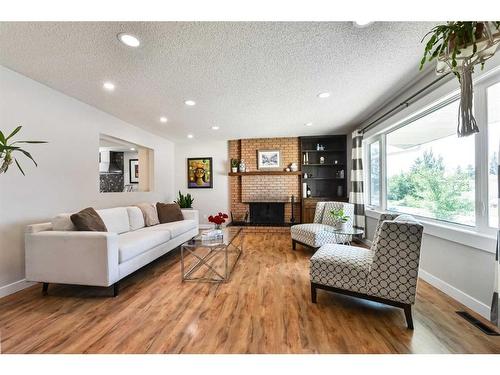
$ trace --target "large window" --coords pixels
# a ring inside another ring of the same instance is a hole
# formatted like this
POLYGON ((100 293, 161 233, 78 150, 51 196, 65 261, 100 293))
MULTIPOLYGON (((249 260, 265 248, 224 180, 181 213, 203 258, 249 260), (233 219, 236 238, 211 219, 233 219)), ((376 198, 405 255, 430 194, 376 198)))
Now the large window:
POLYGON ((498 166, 500 155, 500 73, 478 81, 474 87, 475 96, 474 109, 480 133, 466 137, 458 137, 456 133, 458 117, 459 95, 450 96, 388 126, 385 130, 365 137, 367 169, 367 199, 368 205, 379 210, 407 213, 423 218, 472 228, 477 231, 491 236, 499 225, 498 166))
POLYGON ((458 100, 451 103, 392 132, 387 134, 386 142, 387 168, 387 209, 442 220, 468 225, 475 225, 475 183, 474 136, 462 138, 456 138, 456 124, 458 108, 458 100))
POLYGON ((500 83, 497 83, 487 88, 488 121, 488 217, 489 227, 498 228, 498 170, 500 143, 500 83))

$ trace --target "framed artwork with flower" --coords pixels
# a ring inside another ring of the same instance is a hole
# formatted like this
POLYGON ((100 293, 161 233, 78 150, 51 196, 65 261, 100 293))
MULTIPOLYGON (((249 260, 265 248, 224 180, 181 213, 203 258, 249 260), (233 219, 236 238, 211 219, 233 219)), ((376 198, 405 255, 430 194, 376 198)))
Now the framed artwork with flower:
POLYGON ((213 174, 212 157, 206 157, 202 158, 187 158, 187 168, 188 188, 213 188, 213 174))

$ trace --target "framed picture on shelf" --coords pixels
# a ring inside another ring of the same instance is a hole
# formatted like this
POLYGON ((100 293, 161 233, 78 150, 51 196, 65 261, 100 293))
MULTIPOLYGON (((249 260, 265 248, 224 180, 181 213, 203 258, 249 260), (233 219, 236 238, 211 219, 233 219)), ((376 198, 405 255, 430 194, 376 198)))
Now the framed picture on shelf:
POLYGON ((213 188, 213 174, 212 157, 206 157, 202 158, 187 158, 187 168, 188 188, 213 188))
POLYGON ((129 159, 129 182, 133 184, 135 183, 139 183, 139 163, 138 159, 129 159))
POLYGON ((276 169, 281 167, 280 150, 257 150, 257 163, 258 169, 276 169))

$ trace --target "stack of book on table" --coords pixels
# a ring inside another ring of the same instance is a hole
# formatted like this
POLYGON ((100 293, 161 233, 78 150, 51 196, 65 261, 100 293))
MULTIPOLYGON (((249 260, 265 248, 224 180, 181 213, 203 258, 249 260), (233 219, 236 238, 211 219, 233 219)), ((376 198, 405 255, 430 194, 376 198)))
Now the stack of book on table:
POLYGON ((203 243, 212 244, 221 242, 223 238, 223 234, 222 230, 212 229, 211 230, 207 230, 202 232, 201 235, 201 239, 203 243))

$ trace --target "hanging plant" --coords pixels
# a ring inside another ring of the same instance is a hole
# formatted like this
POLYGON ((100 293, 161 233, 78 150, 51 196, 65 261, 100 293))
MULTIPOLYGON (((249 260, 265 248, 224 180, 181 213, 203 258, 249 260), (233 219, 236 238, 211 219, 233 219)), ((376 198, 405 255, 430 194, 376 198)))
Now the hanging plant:
POLYGON ((25 174, 19 162, 15 156, 15 153, 21 153, 33 161, 36 167, 38 165, 29 152, 21 148, 18 144, 27 144, 48 143, 44 141, 13 141, 12 138, 21 130, 22 126, 17 126, 7 137, 0 130, 0 174, 7 172, 7 171, 12 163, 15 163, 22 174, 25 175, 25 174))
POLYGON ((437 75, 452 72, 458 79, 460 84, 461 92, 457 131, 459 137, 471 135, 479 131, 472 109, 473 101, 473 90, 472 75, 475 65, 480 64, 482 69, 485 61, 493 56, 500 42, 500 21, 474 21, 470 22, 455 21, 436 26, 423 37, 422 42, 428 37, 423 56, 420 63, 421 70, 425 63, 436 59, 437 63, 436 68, 437 75))

